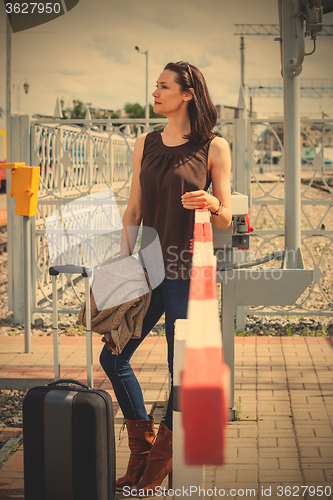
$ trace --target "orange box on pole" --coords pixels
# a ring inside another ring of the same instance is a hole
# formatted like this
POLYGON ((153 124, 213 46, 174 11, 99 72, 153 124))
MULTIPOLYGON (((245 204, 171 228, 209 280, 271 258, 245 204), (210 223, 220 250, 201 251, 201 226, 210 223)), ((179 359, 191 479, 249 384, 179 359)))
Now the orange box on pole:
POLYGON ((16 198, 15 214, 25 216, 35 216, 37 213, 37 207, 39 183, 40 167, 34 167, 26 166, 22 161, 17 163, 12 163, 2 164, 0 168, 12 169, 11 181, 10 196, 16 198))

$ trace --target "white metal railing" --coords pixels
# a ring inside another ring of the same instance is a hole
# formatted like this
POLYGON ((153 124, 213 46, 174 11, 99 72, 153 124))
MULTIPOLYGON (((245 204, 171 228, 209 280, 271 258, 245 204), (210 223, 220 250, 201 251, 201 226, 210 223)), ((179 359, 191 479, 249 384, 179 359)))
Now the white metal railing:
MULTIPOLYGON (((122 130, 108 122, 102 125, 97 120, 98 126, 91 121, 87 123, 81 120, 79 124, 70 123, 60 120, 49 123, 39 122, 31 122, 31 155, 40 166, 41 170, 38 212, 32 232, 34 241, 32 262, 34 263, 33 280, 35 286, 33 292, 33 312, 48 311, 51 305, 49 296, 51 291, 51 282, 48 273, 48 269, 51 264, 45 234, 45 220, 55 210, 60 211, 61 207, 88 194, 111 188, 119 204, 119 211, 123 212, 128 197, 132 168, 132 154, 135 138, 128 129, 122 130)), ((61 277, 59 282, 64 290, 71 290, 75 299, 79 299, 79 294, 74 282, 61 277)), ((83 225, 90 213, 89 208, 83 206, 80 213, 76 212, 77 222, 81 221, 83 225)), ((100 255, 96 255, 96 259, 105 257, 106 237, 96 247, 100 255)), ((78 303, 61 308, 66 310, 77 309, 78 303)), ((70 302, 64 293, 63 304, 70 302)), ((65 225, 71 221, 64 220, 65 225)))
MULTIPOLYGON (((132 169, 132 156, 135 139, 142 131, 165 126, 167 119, 152 119, 147 122, 143 119, 93 120, 30 120, 25 116, 12 118, 13 161, 25 161, 27 165, 41 165, 40 190, 37 216, 32 224, 32 254, 33 312, 51 311, 50 297, 51 285, 48 274, 48 268, 50 264, 45 233, 45 219, 55 210, 73 200, 110 187, 115 194, 121 218, 127 205, 132 169)), ((227 139, 231 146, 233 178, 237 171, 236 183, 244 181, 244 194, 249 194, 251 209, 251 225, 255 227, 250 239, 250 252, 252 256, 261 256, 276 249, 284 249, 284 243, 283 128, 283 119, 267 120, 238 118, 218 120, 215 131, 227 139), (240 142, 245 147, 239 148, 240 142)), ((307 159, 302 165, 302 248, 305 265, 314 269, 314 282, 293 308, 251 308, 250 312, 257 314, 320 314, 331 315, 333 299, 331 286, 327 282, 327 266, 332 257, 332 222, 333 189, 329 177, 333 177, 332 164, 333 123, 329 119, 303 121, 301 131, 303 144, 315 152, 313 159, 307 159)), ((14 201, 10 200, 8 207, 8 220, 12 228, 7 241, 14 254, 8 258, 9 268, 9 303, 14 312, 15 321, 22 322, 23 294, 21 283, 23 268, 19 252, 21 237, 20 223, 14 217, 14 201)), ((63 295, 63 310, 77 311, 81 297, 78 285, 62 276, 58 281, 66 291, 63 295)))
MULTIPOLYGON (((273 314, 284 315, 294 314, 305 315, 333 315, 333 293, 327 277, 328 262, 332 260, 333 229, 332 225, 333 195, 333 186, 330 179, 333 175, 333 122, 327 119, 319 120, 310 119, 301 123, 301 142, 313 151, 313 159, 303 158, 301 170, 302 183, 301 212, 302 253, 305 267, 314 269, 314 282, 302 295, 294 306, 281 308, 277 307, 250 307, 249 313, 259 315, 273 314)), ((284 249, 284 233, 285 225, 284 204, 283 119, 268 120, 253 119, 249 121, 248 144, 248 161, 251 183, 251 224, 254 228, 251 238, 251 257, 259 257, 278 249, 284 249)))
POLYGON ((111 185, 117 190, 122 189, 129 183, 131 172, 131 158, 134 138, 126 136, 118 130, 98 131, 86 127, 63 125, 36 124, 32 123, 31 131, 33 163, 41 167, 39 200, 75 198, 111 185))
MULTIPOLYGON (((132 156, 135 139, 144 129, 146 120, 119 120, 53 120, 50 124, 40 120, 31 122, 31 151, 36 160, 41 166, 41 183, 39 197, 38 213, 33 230, 34 242, 34 262, 33 281, 35 287, 33 294, 34 312, 51 312, 50 298, 51 282, 48 273, 50 262, 45 236, 45 219, 55 210, 81 196, 111 187, 117 199, 119 211, 122 216, 127 204, 132 168, 132 156)), ((63 304, 60 303, 60 312, 77 311, 78 303, 68 305, 70 295, 75 299, 80 298, 79 285, 60 276, 59 282, 63 288, 63 304)), ((215 131, 232 143, 234 120, 219 120, 215 131)), ((167 120, 149 120, 150 128, 163 126, 167 120)), ((106 242, 105 237, 99 249, 103 256, 106 242)))

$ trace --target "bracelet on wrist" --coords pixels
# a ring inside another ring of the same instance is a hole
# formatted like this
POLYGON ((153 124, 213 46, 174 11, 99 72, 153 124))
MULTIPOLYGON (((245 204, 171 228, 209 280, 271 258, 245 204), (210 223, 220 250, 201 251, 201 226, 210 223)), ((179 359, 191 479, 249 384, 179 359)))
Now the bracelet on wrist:
POLYGON ((210 209, 211 214, 218 216, 222 212, 223 208, 223 206, 220 200, 218 200, 219 202, 219 206, 216 212, 215 212, 211 210, 210 209))

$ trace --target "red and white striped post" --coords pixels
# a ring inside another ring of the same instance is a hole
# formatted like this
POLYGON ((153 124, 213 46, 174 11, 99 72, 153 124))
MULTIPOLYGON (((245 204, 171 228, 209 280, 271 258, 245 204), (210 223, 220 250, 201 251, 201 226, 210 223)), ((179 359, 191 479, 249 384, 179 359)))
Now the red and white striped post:
POLYGON ((188 338, 186 344, 185 360, 180 393, 180 403, 184 433, 184 454, 186 463, 193 465, 220 465, 224 463, 225 429, 228 419, 230 403, 230 371, 227 365, 223 363, 222 339, 217 296, 216 277, 216 258, 214 254, 212 229, 208 210, 196 210, 195 214, 193 254, 191 276, 188 311, 188 338))

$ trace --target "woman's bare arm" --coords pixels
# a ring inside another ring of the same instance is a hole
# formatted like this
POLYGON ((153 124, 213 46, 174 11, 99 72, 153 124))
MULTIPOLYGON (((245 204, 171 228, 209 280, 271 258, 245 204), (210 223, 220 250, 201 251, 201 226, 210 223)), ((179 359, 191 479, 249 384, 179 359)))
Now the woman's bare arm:
MULTIPOLYGON (((217 216, 212 214, 212 221, 215 226, 223 230, 228 228, 230 225, 232 220, 231 205, 231 188, 230 184, 231 162, 231 158, 229 145, 225 139, 217 137, 211 143, 209 151, 209 162, 212 182, 213 196, 222 203, 223 207, 222 212, 217 216)), ((217 202, 216 211, 218 208, 218 204, 217 202)))
POLYGON ((141 164, 145 139, 147 134, 145 133, 138 137, 134 145, 133 160, 133 172, 129 198, 129 201, 123 217, 123 230, 121 238, 121 255, 131 255, 136 241, 139 227, 142 219, 141 206, 142 192, 141 194, 140 178, 141 164))
POLYGON ((212 221, 215 226, 223 230, 229 227, 232 219, 231 208, 231 194, 230 181, 231 161, 229 145, 223 138, 215 137, 211 143, 209 150, 209 155, 208 162, 212 181, 213 195, 210 194, 203 190, 192 191, 185 193, 182 197, 182 203, 184 208, 188 209, 192 209, 206 208, 215 213, 219 207, 219 200, 223 206, 222 212, 218 215, 212 214, 212 221))

